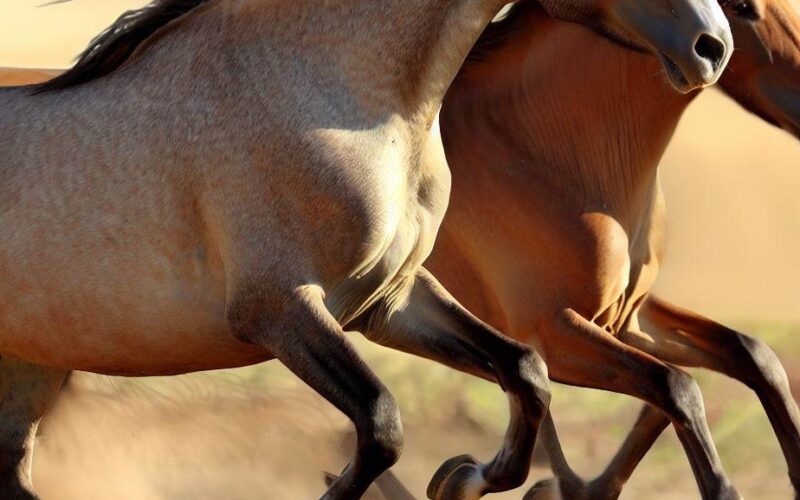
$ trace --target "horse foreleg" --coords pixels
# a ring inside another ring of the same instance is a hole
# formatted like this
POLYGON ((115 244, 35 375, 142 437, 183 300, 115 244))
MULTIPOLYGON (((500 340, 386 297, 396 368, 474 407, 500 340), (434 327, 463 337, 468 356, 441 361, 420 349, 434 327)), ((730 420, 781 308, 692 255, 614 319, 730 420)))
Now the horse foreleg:
POLYGON ((431 359, 468 373, 499 382, 508 394, 511 408, 510 422, 503 447, 491 462, 483 464, 466 455, 453 458, 443 464, 432 479, 427 492, 429 498, 454 500, 479 498, 486 493, 504 491, 520 486, 527 478, 538 428, 547 411, 550 397, 546 369, 541 359, 530 347, 507 338, 475 318, 453 299, 425 269, 418 272, 407 304, 390 314, 389 318, 381 317, 381 304, 366 315, 361 329, 368 338, 383 345, 431 359))
POLYGON ((9 499, 32 499, 36 497, 33 491, 31 475, 32 456, 36 431, 40 421, 55 399, 67 376, 68 370, 48 368, 30 364, 3 355, 0 359, 0 498, 9 499))
POLYGON ((228 320, 232 333, 239 339, 265 348, 295 374, 350 418, 354 424, 357 432, 357 448, 355 457, 324 494, 323 499, 350 500, 360 498, 378 476, 396 462, 401 452, 403 437, 398 408, 392 395, 369 369, 346 339, 341 328, 325 307, 319 287, 310 286, 300 288, 289 294, 284 303, 273 304, 257 290, 245 290, 234 292, 228 307, 228 320))
POLYGON ((769 418, 779 442, 789 469, 789 473, 796 495, 800 496, 800 412, 790 390, 787 375, 777 355, 762 341, 735 331, 706 318, 651 297, 640 310, 639 319, 644 333, 630 332, 623 337, 623 341, 668 362, 684 366, 705 368, 722 373, 742 382, 753 390, 759 398, 769 418))

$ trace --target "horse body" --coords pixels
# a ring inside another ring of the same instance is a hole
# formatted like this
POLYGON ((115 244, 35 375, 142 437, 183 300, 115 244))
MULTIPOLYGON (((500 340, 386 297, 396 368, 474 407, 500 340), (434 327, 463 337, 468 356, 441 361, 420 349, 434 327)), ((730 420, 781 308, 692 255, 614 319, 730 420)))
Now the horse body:
MULTIPOLYGON (((666 391, 695 401, 688 412, 702 416, 703 405, 694 382, 674 365, 710 368, 736 378, 757 391, 779 437, 795 489, 800 491, 800 416, 778 357, 762 342, 650 296, 664 251, 666 215, 664 198, 658 176, 658 164, 682 114, 696 94, 677 94, 667 87, 653 58, 605 40, 583 28, 549 18, 534 6, 526 6, 487 31, 445 98, 441 118, 442 135, 453 176, 452 200, 434 253, 426 264, 469 309, 518 340, 534 345, 547 361, 550 379, 628 394, 648 402, 635 429, 608 469, 594 481, 585 484, 567 465, 551 427, 545 425, 544 439, 564 495, 570 498, 615 498, 636 464, 670 420, 681 436, 687 411, 656 396, 665 376, 682 381, 666 391)), ((767 2, 764 21, 732 20, 739 49, 722 81, 723 88, 753 112, 797 135, 800 58, 797 16, 784 1, 767 2)), ((556 483, 546 482, 536 486, 526 499, 549 498, 556 483)), ((701 486, 701 494, 710 499, 720 495, 701 486)), ((681 437, 691 461, 696 460, 691 446, 681 437)))
POLYGON ((496 58, 467 65, 446 100, 441 119, 445 144, 453 175, 453 195, 437 247, 428 264, 474 313, 518 339, 535 343, 539 324, 567 305, 614 333, 620 331, 654 279, 663 251, 664 206, 656 168, 681 114, 693 96, 679 95, 662 82, 657 61, 645 54, 621 50, 618 46, 583 28, 553 20, 539 11, 526 9, 536 31, 519 31, 496 58), (478 276, 487 287, 468 287, 458 282, 465 276, 478 276), (503 294, 494 301, 502 307, 486 307, 485 293, 503 294), (603 61, 606 66, 587 70, 582 60, 603 61), (656 82, 644 85, 642 75, 655 75, 656 82), (517 70, 509 61, 519 58, 524 61, 517 70), (581 54, 581 58, 564 58, 564 54, 581 54), (607 89, 601 94, 587 89, 607 89))
MULTIPOLYGON (((431 481, 431 498, 474 498, 519 486, 527 476, 535 437, 550 399, 545 367, 535 350, 501 335, 458 304, 421 265, 429 253, 445 211, 451 180, 434 118, 444 94, 478 35, 505 3, 498 0, 329 1, 325 2, 158 0, 150 6, 124 15, 91 45, 72 70, 38 87, 2 90, 3 116, 0 126, 0 220, 5 234, 0 246, 0 352, 29 362, 7 365, 16 380, 37 372, 30 363, 59 368, 28 393, 19 384, 5 389, 9 415, 0 427, 0 496, 7 487, 30 491, 29 476, 21 472, 35 426, 70 368, 124 374, 160 374, 243 365, 275 357, 349 417, 357 427, 358 447, 355 458, 328 490, 326 498, 358 498, 379 474, 397 460, 402 447, 402 429, 395 400, 344 339, 344 327, 356 328, 372 340, 502 383, 510 398, 511 418, 503 448, 487 465, 463 456, 445 463, 431 481)), ((677 32, 668 42, 671 64, 664 66, 682 91, 715 82, 730 56, 730 33, 717 4, 709 0, 686 2, 652 0, 644 10, 636 0, 601 2, 579 15, 573 4, 590 7, 594 2, 561 0, 550 5, 550 13, 643 37, 651 51, 660 51, 665 26, 677 32), (660 14, 675 11, 666 24, 660 14)), ((734 491, 722 475, 713 481, 720 490, 734 491)))
MULTIPOLYGON (((326 300, 337 319, 344 320, 368 306, 413 272, 429 252, 446 204, 449 176, 438 141, 430 141, 430 132, 414 133, 406 121, 373 103, 360 106, 360 115, 313 112, 335 106, 312 101, 325 94, 346 102, 354 98, 345 81, 335 88, 307 89, 288 103, 283 88, 252 83, 269 80, 269 74, 243 82, 220 53, 217 64, 207 59, 200 71, 214 73, 217 78, 202 78, 191 59, 183 60, 175 53, 225 21, 207 10, 192 15, 172 36, 155 42, 136 64, 99 80, 54 94, 28 95, 25 89, 3 90, 2 136, 35 137, 33 141, 4 146, 0 218, 5 236, 0 244, 3 265, 0 320, 0 351, 44 365, 117 373, 163 373, 243 365, 270 354, 230 337, 225 318, 226 289, 230 287, 232 261, 258 259, 258 272, 277 284, 274 293, 283 294, 302 283, 318 283, 328 292, 326 300), (239 229, 263 246, 263 256, 235 255, 228 245, 239 229), (148 70, 150 60, 173 60, 168 88, 148 70), (58 345, 52 345, 52 331, 59 330, 58 345), (147 355, 130 357, 131 347, 147 355)), ((274 45, 257 49, 276 53, 276 75, 298 71, 290 66, 298 60, 285 37, 274 45)), ((336 73, 314 61, 304 82, 336 73)), ((380 102, 397 91, 377 88, 373 98, 380 102)))

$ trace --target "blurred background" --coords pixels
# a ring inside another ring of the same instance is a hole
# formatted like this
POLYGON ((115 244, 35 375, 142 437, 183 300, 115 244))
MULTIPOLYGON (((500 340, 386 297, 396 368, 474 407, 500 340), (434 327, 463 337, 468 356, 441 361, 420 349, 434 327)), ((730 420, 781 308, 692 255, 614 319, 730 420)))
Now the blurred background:
MULTIPOLYGON (((36 487, 44 499, 281 499, 314 498, 323 491, 320 470, 339 471, 353 446, 348 421, 276 363, 242 369, 167 378, 127 379, 78 374, 41 429, 34 468, 36 487)), ((655 291, 661 296, 768 341, 782 358, 800 396, 800 201, 800 142, 748 115, 716 90, 704 92, 686 113, 661 167, 670 214, 668 255, 655 291)), ((420 499, 428 478, 444 459, 467 452, 487 460, 499 446, 507 417, 505 398, 499 389, 432 364, 376 347, 356 338, 357 346, 401 402, 407 433, 406 450, 395 471, 420 499)), ((37 0, 0 0, 0 67, 65 68, 90 39, 126 9, 145 5, 142 0, 79 0, 37 9, 37 0)), ((791 498, 780 449, 756 398, 748 390, 717 375, 698 373, 705 396, 710 424, 726 468, 746 499, 791 498)), ((639 410, 637 401, 606 393, 556 386, 552 409, 570 461, 585 477, 597 473, 615 451, 639 410)), ((668 429, 633 477, 622 498, 698 498, 692 474, 673 431, 668 429)), ((535 467, 530 482, 549 476, 542 463, 535 467)), ((521 498, 521 490, 497 498, 521 498)))

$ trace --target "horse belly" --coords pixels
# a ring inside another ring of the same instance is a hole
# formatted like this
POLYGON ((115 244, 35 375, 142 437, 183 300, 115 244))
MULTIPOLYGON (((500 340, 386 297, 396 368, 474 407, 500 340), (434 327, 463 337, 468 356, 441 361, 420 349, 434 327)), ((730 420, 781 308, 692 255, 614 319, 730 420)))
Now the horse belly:
POLYGON ((36 245, 35 231, 18 232, 17 237, 5 241, 0 249, 0 354, 8 354, 37 364, 105 373, 136 375, 161 375, 250 364, 270 357, 263 350, 240 343, 228 335, 224 317, 225 285, 218 259, 200 241, 190 237, 175 247, 174 235, 162 236, 152 227, 147 238, 122 237, 117 241, 107 241, 86 235, 59 239, 36 245))

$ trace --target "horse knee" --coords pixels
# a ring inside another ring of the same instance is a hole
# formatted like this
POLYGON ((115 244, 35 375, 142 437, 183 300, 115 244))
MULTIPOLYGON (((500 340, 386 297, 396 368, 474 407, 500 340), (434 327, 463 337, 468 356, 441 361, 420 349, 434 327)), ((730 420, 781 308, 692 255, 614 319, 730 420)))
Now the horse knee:
POLYGON ((700 419, 704 418, 705 411, 702 394, 699 385, 693 377, 682 370, 666 367, 665 372, 659 377, 660 381, 656 385, 657 394, 655 398, 659 407, 669 415, 673 423, 684 427, 691 426, 700 419))
POLYGON ((404 442, 404 438, 399 408, 394 397, 385 387, 369 404, 369 410, 365 419, 360 422, 356 422, 358 434, 360 454, 370 466, 382 470, 390 467, 396 463, 402 453, 404 442))
POLYGON ((788 391, 789 381, 783 366, 775 352, 762 340, 740 334, 739 340, 744 352, 742 357, 738 359, 738 369, 742 370, 742 365, 747 366, 747 371, 743 376, 743 382, 757 392, 768 390, 780 392, 788 391))
POLYGON ((551 400, 551 393, 547 367, 543 359, 534 351, 530 350, 521 357, 518 366, 518 377, 525 385, 527 390, 533 394, 534 398, 535 407, 537 415, 532 416, 538 419, 544 418, 549 408, 551 400))

